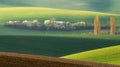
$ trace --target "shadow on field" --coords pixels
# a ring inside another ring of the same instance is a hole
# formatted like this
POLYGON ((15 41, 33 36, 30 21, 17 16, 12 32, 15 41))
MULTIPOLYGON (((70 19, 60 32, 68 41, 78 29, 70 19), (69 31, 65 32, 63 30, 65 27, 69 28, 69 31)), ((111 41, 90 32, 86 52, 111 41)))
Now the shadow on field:
POLYGON ((80 52, 86 51, 94 49, 106 47, 120 44, 120 40, 118 39, 101 39, 87 38, 83 38, 67 37, 63 37, 47 36, 0 36, 0 51, 5 52, 16 52, 18 53, 33 54, 41 55, 50 56, 58 57, 62 56, 75 53, 80 52))

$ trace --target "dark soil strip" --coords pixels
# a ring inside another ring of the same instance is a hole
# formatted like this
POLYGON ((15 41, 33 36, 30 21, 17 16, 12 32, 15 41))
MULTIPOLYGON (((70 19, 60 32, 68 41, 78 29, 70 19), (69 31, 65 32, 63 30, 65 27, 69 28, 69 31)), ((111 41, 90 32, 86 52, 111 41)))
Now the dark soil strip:
POLYGON ((56 58, 52 57, 42 56, 28 55, 22 54, 10 53, 0 52, 0 67, 120 67, 119 65, 104 64, 100 63, 96 63, 83 61, 79 61, 64 59, 56 58))

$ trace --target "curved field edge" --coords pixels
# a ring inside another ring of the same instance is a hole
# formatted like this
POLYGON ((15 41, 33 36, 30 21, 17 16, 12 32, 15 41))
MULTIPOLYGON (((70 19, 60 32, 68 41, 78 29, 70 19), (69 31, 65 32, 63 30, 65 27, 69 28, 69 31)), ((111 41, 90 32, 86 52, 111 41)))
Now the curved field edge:
POLYGON ((68 21, 73 22, 84 21, 92 23, 95 16, 97 15, 101 17, 101 19, 103 19, 106 24, 107 21, 105 20, 108 20, 110 16, 114 16, 117 17, 120 15, 107 13, 96 12, 86 11, 74 10, 70 10, 56 9, 50 8, 34 7, 6 7, 4 8, 0 8, 0 24, 2 24, 10 20, 21 20, 19 21, 26 20, 32 20, 37 19, 42 22, 47 19, 53 18, 53 17, 57 20, 68 21))
POLYGON ((102 67, 100 66, 105 67, 118 67, 119 65, 106 64, 96 63, 83 61, 79 61, 64 59, 58 58, 45 56, 35 55, 28 55, 24 54, 12 53, 0 52, 0 58, 1 62, 0 60, 0 66, 3 67, 19 67, 17 66, 22 67, 49 67, 47 66, 52 67, 99 67, 97 66, 102 67))
POLYGON ((64 58, 76 60, 83 60, 95 62, 98 62, 112 64, 116 64, 120 65, 120 45, 116 45, 118 46, 113 46, 99 49, 93 50, 88 51, 74 54, 69 55, 61 57, 62 58, 64 58))

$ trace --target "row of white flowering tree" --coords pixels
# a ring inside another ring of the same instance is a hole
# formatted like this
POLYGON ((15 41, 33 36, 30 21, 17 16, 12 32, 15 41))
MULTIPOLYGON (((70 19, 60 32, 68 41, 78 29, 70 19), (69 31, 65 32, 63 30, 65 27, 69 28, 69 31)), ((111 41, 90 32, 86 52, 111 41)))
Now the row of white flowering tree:
POLYGON ((23 22, 17 21, 9 21, 5 23, 5 26, 14 28, 25 29, 42 30, 46 30, 59 31, 64 31, 79 30, 92 30, 93 29, 93 25, 90 25, 85 22, 81 21, 81 22, 72 23, 63 21, 56 21, 55 19, 51 19, 49 20, 45 20, 44 23, 42 23, 37 20, 30 21, 26 20, 22 21, 23 22))

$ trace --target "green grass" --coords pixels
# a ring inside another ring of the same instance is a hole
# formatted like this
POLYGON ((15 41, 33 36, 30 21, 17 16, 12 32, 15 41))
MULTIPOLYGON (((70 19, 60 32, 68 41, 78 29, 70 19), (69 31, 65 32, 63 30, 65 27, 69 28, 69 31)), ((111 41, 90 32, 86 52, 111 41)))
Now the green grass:
POLYGON ((118 27, 120 25, 119 20, 119 15, 113 14, 96 12, 71 10, 66 10, 47 8, 29 7, 7 7, 3 8, 0 8, 0 46, 0 51, 11 52, 23 53, 34 54, 42 55, 53 56, 58 57, 74 53, 81 52, 94 49, 111 46, 115 45, 120 44, 120 35, 101 35, 95 36, 91 34, 82 34, 80 33, 84 31, 74 32, 54 32, 48 31, 46 35, 46 31, 41 31, 25 30, 15 29, 9 28, 2 26, 5 22, 12 20, 21 20, 19 21, 26 20, 32 20, 37 19, 41 22, 43 22, 43 20, 49 19, 53 17, 57 19, 55 20, 70 21, 71 23, 79 21, 85 21, 89 23, 93 23, 93 20, 96 15, 99 15, 101 20, 102 20, 102 23, 107 24, 108 24, 109 18, 110 16, 114 16, 118 19, 117 22, 118 27))
POLYGON ((45 37, 46 35, 61 35, 64 34, 63 36, 66 36, 66 35, 74 35, 75 34, 75 35, 79 35, 85 33, 85 32, 88 33, 88 32, 91 32, 91 30, 90 31, 89 30, 86 30, 86 31, 83 30, 83 31, 59 31, 59 32, 56 32, 56 31, 38 31, 38 30, 24 30, 24 29, 15 29, 15 28, 9 28, 9 27, 5 27, 0 25, 0 35, 44 35, 45 37), (67 34, 65 35, 65 34, 67 34), (14 33, 13 33, 14 32, 14 33))
POLYGON ((84 21, 88 23, 93 23, 94 19, 95 16, 98 15, 99 15, 102 23, 107 24, 109 23, 109 17, 111 16, 115 16, 117 20, 117 24, 120 24, 118 23, 119 21, 119 15, 106 13, 94 12, 87 11, 71 10, 63 10, 59 9, 45 8, 29 7, 7 7, 9 8, 5 7, 7 8, 0 8, 0 24, 2 24, 8 21, 13 20, 21 20, 19 21, 28 20, 32 20, 37 19, 42 22, 47 19, 53 18, 53 17, 57 20, 68 21, 73 22, 84 21))
POLYGON ((50 56, 53 56, 58 57, 71 54, 81 52, 90 50, 104 47, 113 46, 113 44, 115 45, 120 44, 120 36, 118 35, 113 36, 105 35, 93 36, 95 35, 83 35, 77 34, 73 35, 69 34, 51 34, 46 35, 41 34, 41 35, 13 35, 14 36, 10 35, 11 36, 7 35, 1 35, 0 38, 0 51, 7 52, 15 52, 19 53, 34 54, 50 56))
MULTIPOLYGON (((91 34, 82 34, 82 32, 89 32, 87 31, 69 32, 55 32, 47 31, 49 32, 43 31, 24 30, 9 28, 2 26, 5 22, 12 20, 12 21, 17 20, 23 21, 24 20, 32 20, 36 19, 42 22, 47 19, 53 18, 53 17, 57 20, 65 21, 69 21, 72 23, 80 21, 84 21, 88 23, 93 24, 94 18, 97 15, 99 15, 102 24, 109 24, 109 17, 111 16, 115 16, 116 20, 116 25, 119 26, 120 26, 120 19, 119 21, 120 16, 117 14, 103 13, 99 12, 102 10, 94 10, 88 5, 84 7, 85 6, 80 6, 79 7, 79 2, 84 2, 88 3, 89 1, 86 0, 86 1, 81 0, 77 1, 78 0, 72 1, 65 0, 65 2, 62 2, 62 0, 55 0, 50 2, 49 0, 6 0, 0 0, 0 43, 0 51, 7 52, 13 52, 31 54, 44 55, 49 56, 53 56, 58 57, 75 53, 87 51, 100 48, 112 46, 120 44, 120 35, 101 35, 95 36, 91 34), (65 9, 82 9, 80 10, 63 10, 65 9), (41 8, 43 7, 52 7, 50 8, 41 8), (61 9, 52 9, 54 8, 63 8, 61 9), (89 11, 81 11, 83 10, 91 10, 89 11), (93 11, 100 11, 98 12, 91 12, 93 11), (78 4, 78 5, 74 5, 77 4, 78 4)), ((114 5, 110 7, 104 11, 102 12, 106 12, 119 13, 119 9, 115 6, 119 6, 119 2, 116 0, 113 2, 115 3, 117 2, 118 4, 114 5)), ((120 61, 116 61, 117 64, 120 61)), ((115 59, 116 60, 117 56, 115 59)))
POLYGON ((81 52, 93 49, 105 47, 110 46, 114 44, 115 45, 120 44, 120 35, 101 35, 95 36, 92 34, 83 34, 81 33, 86 31, 70 32, 62 32, 42 31, 25 30, 10 28, 5 27, 1 26, 0 27, 0 51, 3 52, 1 51, 10 52, 15 52, 19 53, 34 54, 43 55, 59 57, 62 56, 74 53, 81 52))
POLYGON ((120 1, 118 0, 103 0, 105 1, 101 0, 91 0, 93 1, 89 0, 0 0, 0 7, 16 7, 20 6, 19 7, 23 6, 32 7, 47 7, 51 8, 66 9, 81 10, 93 11, 104 12, 119 13, 120 13, 120 9, 117 8, 120 6, 119 2, 120 4, 120 1))
POLYGON ((120 35, 113 35, 103 34, 105 35, 102 34, 97 36, 93 35, 93 31, 89 30, 84 31, 86 30, 78 31, 45 31, 31 30, 17 29, 7 27, 1 26, 0 27, 1 32, 0 30, 0 36, 4 36, 2 35, 6 36, 10 35, 8 36, 22 36, 20 35, 25 36, 54 36, 58 37, 56 36, 61 37, 61 36, 64 37, 62 36, 67 37, 74 37, 79 38, 80 37, 93 38, 94 40, 94 38, 98 39, 102 38, 105 39, 115 39, 119 40, 120 38, 119 39, 120 35), (91 32, 90 34, 88 33, 91 32))
POLYGON ((113 64, 119 64, 120 66, 120 45, 116 46, 115 46, 104 48, 93 50, 88 51, 74 54, 69 55, 61 57, 62 58, 72 59, 77 60, 91 61, 94 62, 99 62, 113 64))

